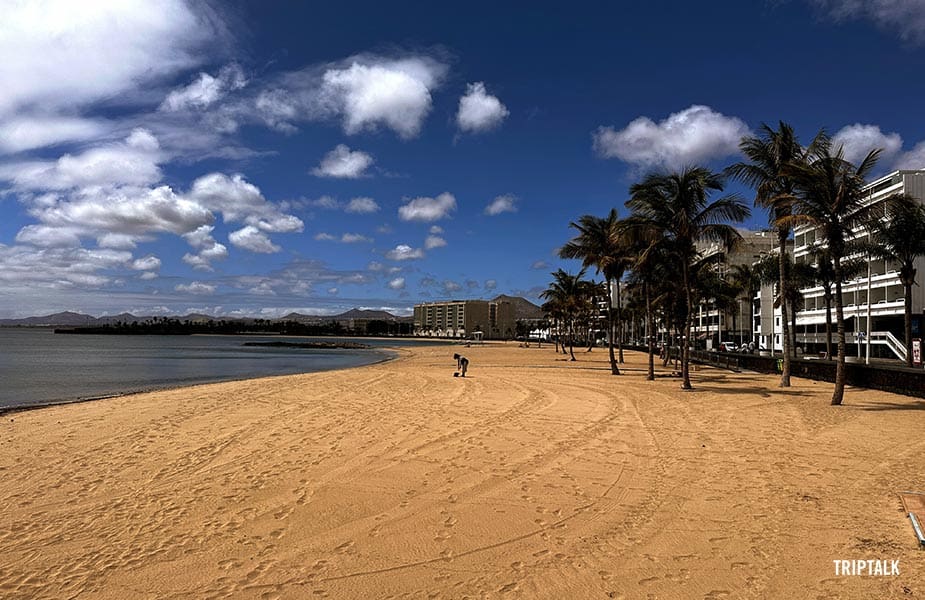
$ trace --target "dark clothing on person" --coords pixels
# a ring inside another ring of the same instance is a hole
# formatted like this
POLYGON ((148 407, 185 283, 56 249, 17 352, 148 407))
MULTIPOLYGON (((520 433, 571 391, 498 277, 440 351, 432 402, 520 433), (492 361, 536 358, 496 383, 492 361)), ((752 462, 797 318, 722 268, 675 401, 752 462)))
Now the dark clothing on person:
POLYGON ((469 363, 468 359, 458 354, 454 354, 454 357, 457 361, 457 371, 461 371, 461 376, 465 377, 469 363))

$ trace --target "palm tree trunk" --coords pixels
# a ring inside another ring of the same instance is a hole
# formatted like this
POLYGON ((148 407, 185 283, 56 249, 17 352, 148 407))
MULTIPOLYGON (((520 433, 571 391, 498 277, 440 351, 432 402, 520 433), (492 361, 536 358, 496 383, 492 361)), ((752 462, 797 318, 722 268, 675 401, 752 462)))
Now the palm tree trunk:
POLYGON ((906 351, 906 364, 909 368, 913 366, 912 345, 912 282, 907 280, 903 282, 904 288, 904 332, 906 351))
POLYGON ((569 348, 569 352, 571 357, 570 361, 576 361, 574 353, 574 319, 568 319, 568 330, 569 348))
POLYGON ((624 357, 622 344, 624 327, 622 308, 622 302, 621 283, 619 278, 616 283, 617 293, 617 319, 619 335, 618 335, 617 340, 619 359, 620 364, 624 363, 624 357))
POLYGON ((610 295, 611 283, 609 279, 607 281, 607 305, 608 327, 608 341, 609 357, 612 375, 619 375, 620 373, 617 364, 614 349, 614 325, 612 301, 610 295))
POLYGON ((654 372, 654 341, 653 318, 648 283, 643 283, 646 307, 646 331, 648 355, 648 365, 647 380, 651 381, 655 379, 654 372))
POLYGON ((846 352, 845 329, 843 305, 842 292, 842 277, 840 257, 836 256, 833 261, 835 280, 835 299, 838 355, 836 367, 835 386, 831 403, 833 405, 842 405, 846 380, 845 358, 846 352))
POLYGON ((786 244, 788 231, 784 229, 778 229, 778 236, 780 252, 779 258, 780 298, 783 346, 783 355, 781 379, 779 387, 790 387, 790 374, 791 370, 790 359, 791 354, 789 334, 790 325, 788 321, 787 291, 788 287, 786 244))
POLYGON ((830 293, 824 295, 826 308, 826 356, 827 360, 832 360, 832 297, 830 293))
POLYGON ((683 268, 683 285, 685 290, 687 311, 685 316, 683 333, 682 337, 681 360, 682 389, 687 390, 692 389, 689 373, 689 365, 690 357, 689 350, 691 342, 690 338, 692 329, 693 311, 693 298, 689 283, 689 263, 685 257, 683 268))
POLYGON ((797 340, 796 310, 792 307, 790 307, 791 321, 791 331, 793 355, 795 359, 797 356, 797 340))

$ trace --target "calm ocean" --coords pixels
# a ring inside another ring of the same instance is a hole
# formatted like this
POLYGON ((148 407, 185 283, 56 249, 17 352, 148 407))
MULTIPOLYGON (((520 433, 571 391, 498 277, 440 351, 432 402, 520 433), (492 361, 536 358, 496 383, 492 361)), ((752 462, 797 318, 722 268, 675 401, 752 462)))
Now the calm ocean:
POLYGON ((400 339, 380 340, 360 339, 355 341, 379 347, 371 350, 324 350, 270 347, 244 347, 245 341, 305 341, 305 338, 288 338, 281 336, 182 336, 56 335, 50 329, 0 328, 0 409, 97 397, 200 383, 340 369, 375 363, 393 356, 383 347, 425 344, 430 342, 400 339))

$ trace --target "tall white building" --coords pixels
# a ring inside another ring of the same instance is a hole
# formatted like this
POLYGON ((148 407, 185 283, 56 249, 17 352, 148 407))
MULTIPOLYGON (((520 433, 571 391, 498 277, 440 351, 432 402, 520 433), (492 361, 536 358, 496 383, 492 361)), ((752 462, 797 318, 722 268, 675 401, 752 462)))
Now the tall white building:
MULTIPOLYGON (((848 354, 866 352, 867 332, 870 330, 871 356, 899 358, 904 356, 903 333, 903 288, 898 275, 899 265, 889 261, 862 258, 870 265, 868 271, 842 285, 846 328, 850 333, 845 340, 850 344, 848 354), (858 332, 862 334, 860 348, 858 332), (868 328, 868 314, 871 322, 868 328)), ((816 352, 824 348, 826 311, 822 285, 801 289, 805 302, 805 308, 797 313, 797 344, 809 352, 816 352)), ((921 202, 925 201, 925 170, 899 170, 873 181, 864 188, 867 195, 866 205, 876 204, 895 194, 908 194, 921 202)), ((915 261, 919 285, 913 287, 913 337, 923 337, 923 317, 925 306, 925 256, 915 261)), ((814 227, 802 226, 795 229, 793 254, 795 262, 812 262, 811 252, 819 237, 814 227)), ((870 234, 860 227, 854 231, 856 237, 863 240, 870 234)), ((778 332, 780 312, 778 308, 774 317, 778 332)), ((773 327, 762 318, 762 327, 769 329, 773 327)), ((833 301, 832 319, 834 332, 834 305, 833 301)), ((774 344, 779 351, 781 345, 774 344)))

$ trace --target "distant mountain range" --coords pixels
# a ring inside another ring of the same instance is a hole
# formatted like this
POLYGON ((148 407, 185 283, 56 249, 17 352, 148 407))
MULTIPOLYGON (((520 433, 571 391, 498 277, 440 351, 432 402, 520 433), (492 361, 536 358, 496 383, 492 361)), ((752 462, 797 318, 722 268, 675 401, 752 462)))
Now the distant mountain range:
MULTIPOLYGON (((146 316, 137 316, 130 313, 123 313, 110 316, 94 317, 90 315, 66 311, 49 315, 15 319, 0 319, 0 327, 86 327, 101 326, 120 322, 129 324, 162 317, 146 316)), ((382 310, 366 310, 355 308, 340 314, 334 315, 310 315, 293 312, 273 321, 294 321, 307 324, 335 321, 349 321, 358 319, 387 321, 400 323, 413 321, 413 316, 401 317, 382 310)), ((505 295, 500 295, 492 300, 496 302, 507 301, 514 306, 515 319, 538 319, 543 317, 543 309, 523 298, 505 295)), ((235 321, 251 323, 259 319, 253 318, 241 318, 219 317, 195 313, 182 316, 170 316, 169 318, 185 321, 199 322, 214 321, 235 321)))
MULTIPOLYGON (((97 317, 79 313, 66 311, 49 315, 15 319, 0 319, 0 327, 86 327, 107 325, 118 322, 127 323, 141 322, 160 317, 146 316, 137 316, 130 313, 122 313, 117 315, 97 317)), ((273 321, 296 321, 300 323, 317 323, 335 321, 348 321, 357 319, 378 320, 397 322, 411 322, 414 318, 397 316, 385 311, 355 309, 336 315, 309 315, 293 312, 273 321)), ((219 317, 195 313, 181 316, 173 315, 168 318, 184 321, 200 322, 213 321, 234 321, 250 323, 259 320, 254 318, 241 318, 219 317)))

